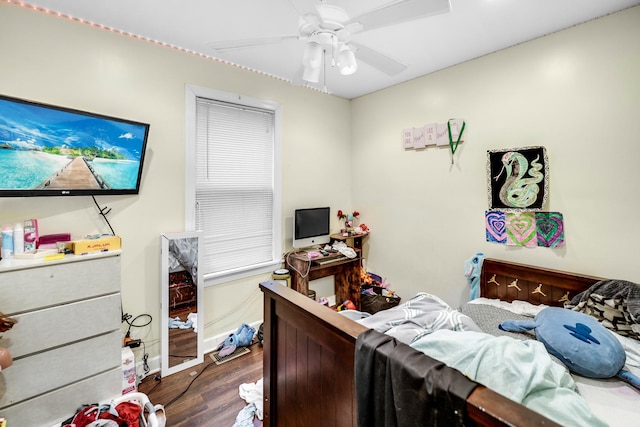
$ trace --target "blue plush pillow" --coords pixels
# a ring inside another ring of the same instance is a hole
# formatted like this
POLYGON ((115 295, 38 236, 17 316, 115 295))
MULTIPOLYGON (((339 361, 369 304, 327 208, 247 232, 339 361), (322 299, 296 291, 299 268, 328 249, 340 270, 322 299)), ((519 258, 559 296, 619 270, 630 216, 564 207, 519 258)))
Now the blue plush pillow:
POLYGON ((535 317, 533 321, 504 321, 499 327, 504 330, 511 331, 522 331, 535 329, 537 339, 544 344, 548 352, 564 362, 570 370, 584 376, 594 378, 608 378, 616 376, 624 366, 626 358, 624 349, 619 341, 613 336, 611 332, 590 316, 582 313, 555 307, 550 307, 542 310, 535 317))

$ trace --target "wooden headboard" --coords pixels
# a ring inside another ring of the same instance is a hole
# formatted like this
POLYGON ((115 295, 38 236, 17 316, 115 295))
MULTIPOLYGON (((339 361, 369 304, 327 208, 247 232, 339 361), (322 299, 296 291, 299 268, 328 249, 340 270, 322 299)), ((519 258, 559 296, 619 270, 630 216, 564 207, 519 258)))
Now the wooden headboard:
POLYGON ((572 298, 577 294, 602 279, 597 277, 588 276, 504 261, 487 258, 483 262, 482 270, 480 278, 480 295, 487 298, 496 298, 507 301, 520 300, 528 301, 534 304, 544 304, 552 306, 562 306, 564 301, 572 298))

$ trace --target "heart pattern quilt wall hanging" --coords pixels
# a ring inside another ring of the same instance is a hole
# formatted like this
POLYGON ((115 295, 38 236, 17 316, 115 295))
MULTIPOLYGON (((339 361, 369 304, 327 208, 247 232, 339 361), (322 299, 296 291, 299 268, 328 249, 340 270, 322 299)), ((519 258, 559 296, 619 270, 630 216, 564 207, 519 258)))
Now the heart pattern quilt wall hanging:
POLYGON ((565 244, 563 214, 559 212, 517 212, 485 211, 485 230, 487 242, 526 247, 559 247, 565 244))
POLYGON ((495 211, 485 211, 486 237, 486 241, 490 242, 499 243, 506 243, 506 224, 505 215, 503 212, 495 211))
POLYGON ((536 225, 538 246, 549 247, 556 247, 564 245, 564 232, 563 215, 558 212, 536 212, 536 225))
POLYGON ((535 213, 531 212, 514 213, 510 212, 505 215, 506 223, 507 245, 512 245, 530 247, 537 246, 536 234, 535 213))

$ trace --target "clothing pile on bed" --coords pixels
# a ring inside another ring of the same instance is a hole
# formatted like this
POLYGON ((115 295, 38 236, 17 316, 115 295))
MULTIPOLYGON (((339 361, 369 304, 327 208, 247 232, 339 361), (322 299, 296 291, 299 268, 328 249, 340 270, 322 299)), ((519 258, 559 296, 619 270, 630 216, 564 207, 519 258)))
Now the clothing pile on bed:
POLYGON ((620 335, 640 340, 640 285, 625 280, 603 280, 596 283, 585 291, 577 295, 565 304, 565 308, 585 313, 595 318, 604 326, 620 335))
POLYGON ((495 323, 496 336, 483 332, 481 327, 467 315, 450 307, 438 297, 425 293, 421 293, 399 306, 358 321, 363 325, 390 336, 461 372, 470 378, 517 402, 526 406, 563 425, 602 426, 607 425, 596 417, 585 400, 576 391, 576 384, 566 368, 552 359, 542 343, 534 340, 512 339, 509 332, 500 331, 495 323))
POLYGON ((458 371, 446 367, 444 363, 427 356, 390 336, 380 333, 372 328, 359 335, 356 344, 355 377, 357 408, 357 425, 373 427, 426 426, 437 426, 459 427, 465 426, 466 400, 477 384, 458 371))

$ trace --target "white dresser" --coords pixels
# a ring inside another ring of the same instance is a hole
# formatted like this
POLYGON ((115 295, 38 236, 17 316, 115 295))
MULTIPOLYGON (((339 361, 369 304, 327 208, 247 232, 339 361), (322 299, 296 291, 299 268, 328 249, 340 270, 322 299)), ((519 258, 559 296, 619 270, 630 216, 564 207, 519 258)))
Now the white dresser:
POLYGON ((15 364, 0 372, 0 416, 7 419, 9 427, 53 426, 73 414, 80 404, 107 401, 121 394, 121 351, 120 250, 81 256, 67 255, 63 259, 51 261, 35 260, 0 260, 0 311, 18 320, 11 330, 1 335, 0 346, 10 349, 15 364))

